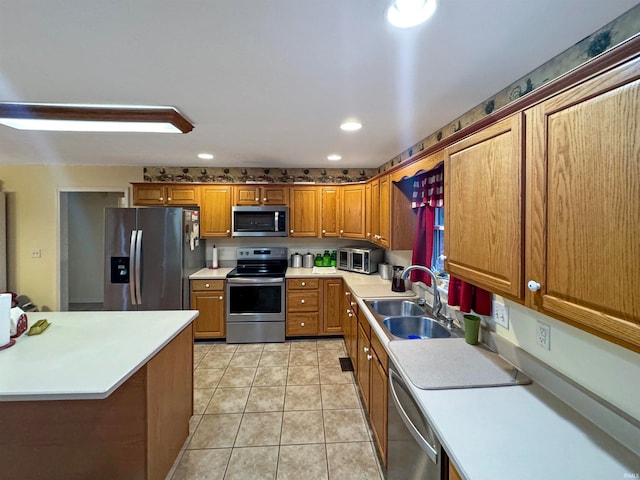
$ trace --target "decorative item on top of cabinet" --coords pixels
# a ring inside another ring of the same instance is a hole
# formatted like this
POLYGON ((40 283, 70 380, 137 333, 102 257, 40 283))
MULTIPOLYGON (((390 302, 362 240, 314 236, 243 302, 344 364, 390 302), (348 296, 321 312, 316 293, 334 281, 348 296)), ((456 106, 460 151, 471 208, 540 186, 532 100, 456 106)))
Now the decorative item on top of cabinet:
POLYGON ((209 338, 225 338, 225 280, 191 280, 191 308, 200 312, 194 323, 195 327, 194 335, 196 339, 209 338))
POLYGON ((317 278, 297 278, 286 280, 287 286, 287 299, 286 336, 314 336, 318 334, 322 312, 322 281, 317 278))
POLYGON ((518 113, 494 124, 445 149, 445 214, 446 220, 445 267, 448 272, 475 285, 515 300, 521 300, 523 296, 522 273, 523 251, 523 127, 522 114, 518 113))
POLYGON ((320 196, 320 236, 324 238, 331 237, 340 237, 340 188, 336 186, 325 186, 319 188, 320 196))
POLYGON ((197 185, 180 185, 149 183, 133 183, 133 205, 138 206, 190 206, 199 204, 199 190, 197 185))
POLYGON ((526 275, 522 283, 531 281, 531 288, 525 292, 527 306, 640 353, 640 246, 638 225, 640 221, 640 164, 638 157, 640 138, 640 56, 557 95, 526 111, 527 127, 527 230, 526 275))
POLYGON ((289 187, 281 185, 257 186, 259 185, 238 185, 234 186, 234 205, 239 206, 272 205, 288 205, 289 201, 289 187))
POLYGON ((200 198, 201 196, 201 237, 231 237, 231 201, 232 187, 229 185, 208 185, 201 187, 200 198))
POLYGON ((365 184, 342 185, 341 192, 341 221, 340 236, 343 238, 366 239, 365 224, 365 184))
POLYGON ((289 210, 290 214, 289 227, 290 227, 289 236, 294 237, 318 237, 319 202, 318 197, 318 188, 313 186, 290 187, 290 193, 289 197, 290 205, 289 210))

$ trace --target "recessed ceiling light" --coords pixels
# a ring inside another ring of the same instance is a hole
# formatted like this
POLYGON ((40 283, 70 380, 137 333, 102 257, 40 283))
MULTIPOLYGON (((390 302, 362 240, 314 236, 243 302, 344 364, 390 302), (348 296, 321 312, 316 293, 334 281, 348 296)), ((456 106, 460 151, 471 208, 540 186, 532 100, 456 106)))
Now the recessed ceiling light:
POLYGON ((198 158, 202 159, 203 160, 212 160, 214 157, 214 155, 209 153, 200 153, 199 155, 198 153, 198 158))
POLYGON ((436 0, 394 0, 387 9, 387 20, 393 25, 400 28, 409 28, 422 23, 429 19, 435 12, 437 5, 436 0))
POLYGON ((352 120, 351 120, 343 122, 340 126, 340 129, 344 131, 356 131, 361 129, 362 128, 362 124, 360 122, 352 120))
POLYGON ((327 157, 327 159, 330 161, 337 161, 342 159, 341 155, 336 154, 332 154, 327 157))
POLYGON ((194 126, 173 107, 161 106, 98 105, 76 104, 0 103, 0 123, 13 128, 25 130, 90 132, 136 132, 169 133, 189 133, 194 126))

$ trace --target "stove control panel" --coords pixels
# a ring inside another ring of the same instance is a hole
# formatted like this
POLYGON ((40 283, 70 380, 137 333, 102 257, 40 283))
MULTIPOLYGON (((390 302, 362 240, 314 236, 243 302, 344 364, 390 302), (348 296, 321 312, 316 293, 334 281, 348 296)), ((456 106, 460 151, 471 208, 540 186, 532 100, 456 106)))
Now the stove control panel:
POLYGON ((277 247, 244 247, 236 249, 237 259, 239 260, 243 259, 254 260, 280 260, 288 258, 288 252, 287 248, 277 247))

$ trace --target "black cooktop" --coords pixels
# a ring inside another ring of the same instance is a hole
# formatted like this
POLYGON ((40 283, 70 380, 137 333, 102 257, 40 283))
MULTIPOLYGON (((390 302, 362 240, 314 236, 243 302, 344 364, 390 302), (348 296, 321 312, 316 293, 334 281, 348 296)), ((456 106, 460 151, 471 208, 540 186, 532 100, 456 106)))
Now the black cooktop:
POLYGON ((266 277, 283 278, 285 275, 287 267, 287 261, 285 261, 246 263, 240 264, 227 274, 227 278, 248 277, 266 277))

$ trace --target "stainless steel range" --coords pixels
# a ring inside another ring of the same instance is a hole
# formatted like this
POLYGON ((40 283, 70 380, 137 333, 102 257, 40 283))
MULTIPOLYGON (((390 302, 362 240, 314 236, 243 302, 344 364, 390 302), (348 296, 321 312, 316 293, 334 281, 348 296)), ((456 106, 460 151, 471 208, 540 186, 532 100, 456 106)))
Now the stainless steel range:
POLYGON ((226 337, 227 343, 285 342, 285 277, 288 261, 288 253, 286 248, 264 248, 260 247, 252 248, 237 248, 237 266, 227 276, 226 337))

